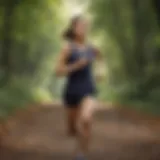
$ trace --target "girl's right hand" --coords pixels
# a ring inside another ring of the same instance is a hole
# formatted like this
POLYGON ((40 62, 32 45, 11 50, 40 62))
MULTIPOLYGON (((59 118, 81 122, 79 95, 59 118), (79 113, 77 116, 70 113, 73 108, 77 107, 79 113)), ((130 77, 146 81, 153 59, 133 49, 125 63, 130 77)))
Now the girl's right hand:
POLYGON ((77 64, 80 68, 85 66, 89 63, 88 59, 84 58, 80 58, 82 59, 78 60, 77 64))
POLYGON ((78 61, 73 64, 69 66, 68 71, 69 73, 72 72, 76 71, 80 69, 81 69, 86 66, 89 62, 86 58, 82 58, 78 60, 78 61))

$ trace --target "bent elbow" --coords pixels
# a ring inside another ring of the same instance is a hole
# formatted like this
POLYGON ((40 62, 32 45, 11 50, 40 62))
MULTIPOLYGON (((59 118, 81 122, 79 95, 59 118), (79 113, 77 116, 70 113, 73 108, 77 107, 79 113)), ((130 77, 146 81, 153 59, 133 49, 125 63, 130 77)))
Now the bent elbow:
POLYGON ((61 77, 65 75, 64 74, 62 70, 60 69, 56 69, 55 73, 57 77, 61 77))
POLYGON ((59 69, 58 68, 55 72, 55 75, 58 77, 62 76, 61 75, 61 73, 59 69))

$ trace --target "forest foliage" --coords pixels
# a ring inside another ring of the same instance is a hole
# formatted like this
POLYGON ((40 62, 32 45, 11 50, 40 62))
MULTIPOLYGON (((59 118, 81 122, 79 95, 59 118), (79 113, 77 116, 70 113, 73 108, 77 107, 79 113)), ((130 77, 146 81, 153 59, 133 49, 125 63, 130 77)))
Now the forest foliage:
MULTIPOLYGON (((153 1, 149 0, 144 1, 134 0, 89 0, 89 6, 88 11, 92 16, 94 21, 94 25, 92 36, 99 41, 100 48, 104 55, 106 71, 106 76, 99 85, 99 96, 102 101, 110 101, 122 103, 140 104, 144 110, 148 108, 149 110, 159 111, 158 105, 160 104, 160 37, 159 24, 160 10, 157 0, 153 1)), ((1 0, 0 5, 0 117, 5 117, 17 108, 22 107, 29 103, 49 101, 59 96, 60 91, 63 85, 63 81, 57 80, 54 74, 54 67, 56 63, 56 59, 61 45, 61 33, 65 25, 68 20, 66 15, 67 13, 63 7, 63 0, 16 0, 12 1, 8 0, 1 0)))
POLYGON ((60 29, 61 15, 56 14, 60 11, 60 0, 44 0, 21 0, 11 1, 7 0, 1 2, 0 7, 0 62, 0 88, 1 86, 0 95, 0 112, 3 117, 16 108, 22 106, 28 102, 32 101, 49 100, 50 94, 49 96, 48 88, 53 78, 53 71, 55 54, 58 50, 59 46, 59 35, 60 29))
POLYGON ((160 102, 160 55, 159 51, 160 45, 159 18, 159 14, 158 1, 154 1, 149 0, 145 1, 133 0, 94 0, 91 4, 91 10, 95 20, 95 29, 98 33, 103 35, 103 50, 105 53, 107 58, 107 62, 109 69, 109 80, 107 85, 110 92, 108 93, 109 95, 113 94, 116 99, 114 100, 121 102, 136 102, 141 105, 145 102, 145 106, 149 105, 150 110, 154 105, 157 112, 160 102))

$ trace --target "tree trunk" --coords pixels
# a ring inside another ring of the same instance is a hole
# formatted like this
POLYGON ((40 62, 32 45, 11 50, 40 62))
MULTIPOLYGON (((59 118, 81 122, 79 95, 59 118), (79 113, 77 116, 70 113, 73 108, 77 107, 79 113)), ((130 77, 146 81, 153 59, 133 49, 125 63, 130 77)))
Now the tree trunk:
POLYGON ((159 28, 160 26, 160 1, 158 0, 154 0, 154 6, 156 10, 157 20, 158 18, 159 28))
POLYGON ((1 67, 4 73, 4 74, 1 85, 3 84, 4 85, 9 81, 11 74, 11 67, 12 69, 11 62, 11 57, 10 55, 11 53, 12 37, 13 16, 14 8, 14 3, 9 3, 11 2, 7 1, 4 4, 4 20, 3 29, 2 46, 2 50, 1 63, 1 67))
POLYGON ((137 71, 137 75, 140 79, 140 77, 143 77, 144 71, 145 62, 144 59, 144 49, 143 51, 145 36, 143 29, 144 31, 144 29, 142 25, 143 25, 143 21, 141 13, 142 8, 141 6, 141 2, 138 0, 133 0, 134 2, 134 6, 133 4, 134 10, 134 22, 135 34, 134 38, 135 37, 134 41, 135 45, 135 53, 138 71, 137 69, 136 73, 137 71))

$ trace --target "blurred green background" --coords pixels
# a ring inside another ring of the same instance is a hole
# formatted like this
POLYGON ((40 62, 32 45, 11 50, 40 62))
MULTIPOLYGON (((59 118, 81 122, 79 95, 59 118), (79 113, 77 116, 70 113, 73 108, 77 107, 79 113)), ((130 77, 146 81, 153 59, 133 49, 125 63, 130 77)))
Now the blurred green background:
POLYGON ((152 113, 160 113, 160 50, 160 33, 159 29, 160 9, 158 6, 158 0, 147 0, 145 1, 135 0, 50 0, 1 0, 0 5, 0 118, 4 118, 11 114, 18 109, 34 103, 50 103, 60 99, 65 79, 58 79, 55 77, 54 70, 60 49, 63 44, 61 34, 66 27, 72 15, 82 13, 93 20, 93 24, 91 38, 95 44, 99 47, 105 58, 105 64, 102 69, 105 73, 103 80, 98 85, 99 94, 98 97, 102 102, 111 102, 121 104, 125 106, 133 106, 144 111, 148 111, 152 113))

